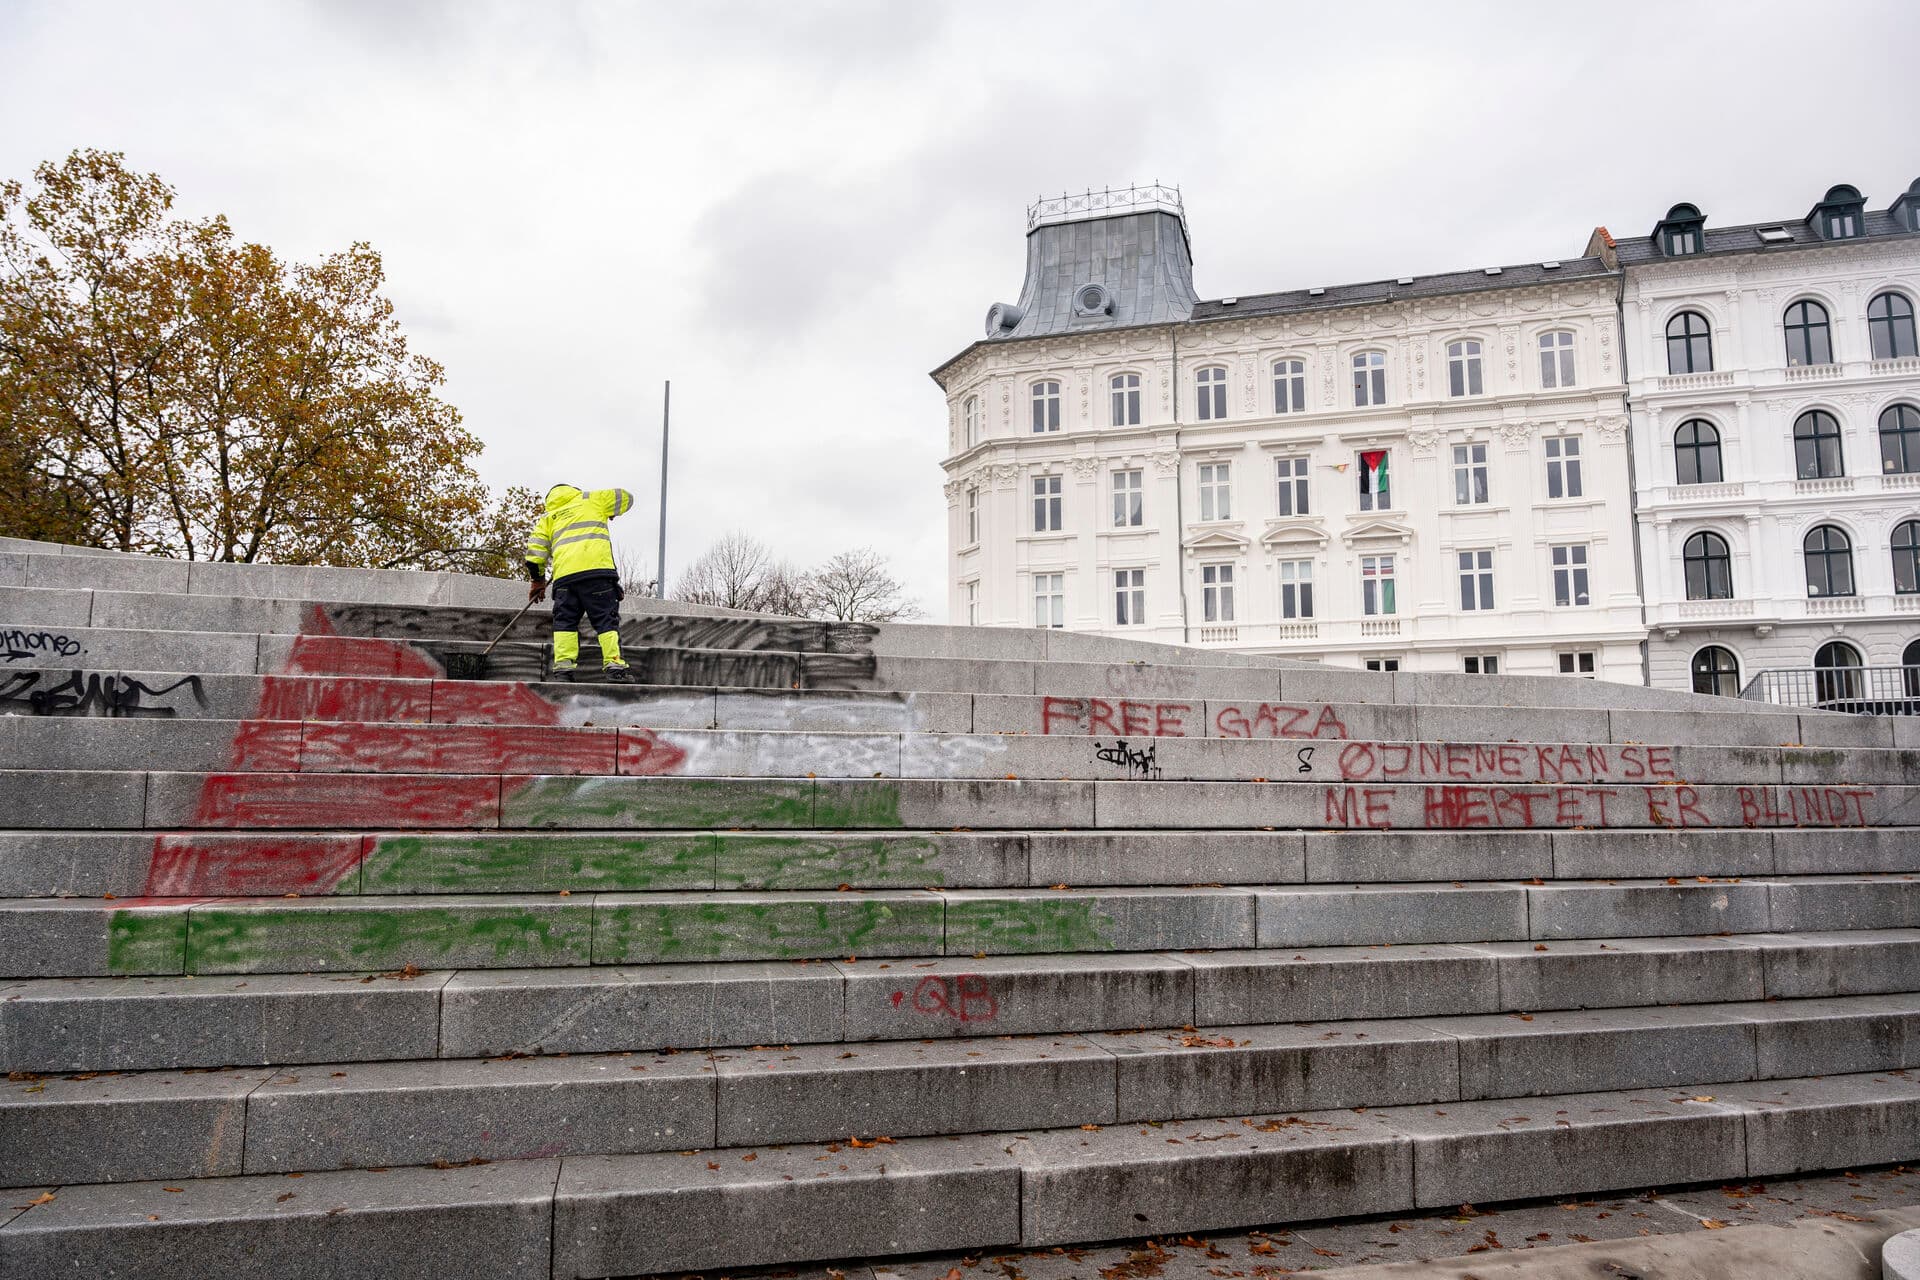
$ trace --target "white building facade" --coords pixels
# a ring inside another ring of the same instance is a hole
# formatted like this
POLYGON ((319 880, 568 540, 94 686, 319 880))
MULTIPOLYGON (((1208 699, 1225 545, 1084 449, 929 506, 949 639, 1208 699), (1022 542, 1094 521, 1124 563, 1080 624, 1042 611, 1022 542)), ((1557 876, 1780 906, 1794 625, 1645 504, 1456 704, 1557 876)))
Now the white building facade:
POLYGON ((1392 669, 1582 675, 1641 683, 1645 632, 1633 539, 1627 408, 1619 351, 1618 268, 1601 257, 1204 301, 1193 294, 1184 218, 1174 193, 1158 188, 1030 211, 1027 277, 1020 300, 989 312, 988 335, 933 373, 949 402, 950 618, 960 624, 1055 627, 1392 669))
MULTIPOLYGON (((1822 700, 1846 700, 1874 692, 1870 675, 1837 669, 1920 665, 1920 355, 1914 344, 1920 290, 1920 181, 1887 208, 1871 210, 1853 187, 1836 186, 1806 215, 1772 223, 1713 228, 1693 205, 1677 205, 1649 236, 1612 241, 1601 231, 1589 249, 1621 268, 1651 684, 1731 695, 1770 671, 1792 672, 1822 700)), ((1755 692, 1790 680, 1769 674, 1755 692)), ((1881 698, 1920 690, 1879 687, 1881 698)), ((1883 674, 1899 687, 1912 680, 1896 672, 1883 674)))

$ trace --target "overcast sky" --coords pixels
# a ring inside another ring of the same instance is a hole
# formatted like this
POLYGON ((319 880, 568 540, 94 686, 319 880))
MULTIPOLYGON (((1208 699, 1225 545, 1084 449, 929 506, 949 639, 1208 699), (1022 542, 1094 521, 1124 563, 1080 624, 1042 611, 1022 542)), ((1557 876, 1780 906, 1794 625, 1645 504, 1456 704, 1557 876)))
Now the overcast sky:
POLYGON ((1642 234, 1671 203, 1691 200, 1716 224, 1802 215, 1831 183, 1854 182, 1879 209, 1920 172, 1913 76, 1920 18, 1918 3, 1407 4, 850 2, 620 4, 473 0, 0 1, 0 175, 16 177, 81 145, 119 150, 177 187, 183 214, 227 213, 241 235, 303 258, 367 239, 385 255, 390 293, 417 349, 447 365, 447 394, 488 447, 480 468, 490 482, 625 484, 641 499, 615 531, 650 564, 656 520, 661 379, 675 380, 669 578, 716 535, 740 527, 802 564, 862 543, 887 551, 935 618, 944 616, 944 401, 926 372, 977 337, 987 304, 1018 295, 1026 204, 1040 194, 1158 179, 1184 187, 1200 293, 1210 297, 1577 255, 1595 223, 1642 234))

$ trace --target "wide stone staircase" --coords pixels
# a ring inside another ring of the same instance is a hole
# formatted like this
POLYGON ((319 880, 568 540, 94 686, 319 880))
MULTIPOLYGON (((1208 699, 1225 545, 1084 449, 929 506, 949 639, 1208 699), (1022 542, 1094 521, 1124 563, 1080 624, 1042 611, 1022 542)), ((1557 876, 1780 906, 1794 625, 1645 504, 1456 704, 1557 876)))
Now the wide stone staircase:
POLYGON ((1190 1232, 1654 1185, 1749 1179, 1920 1158, 1920 740, 1911 722, 1775 710, 1592 681, 1369 673, 1053 633, 828 624, 678 611, 632 600, 622 639, 647 684, 543 684, 542 616, 527 615, 478 681, 445 676, 508 621, 525 587, 468 578, 180 564, 0 542, 0 1188, 0 1275, 606 1277, 1190 1232))

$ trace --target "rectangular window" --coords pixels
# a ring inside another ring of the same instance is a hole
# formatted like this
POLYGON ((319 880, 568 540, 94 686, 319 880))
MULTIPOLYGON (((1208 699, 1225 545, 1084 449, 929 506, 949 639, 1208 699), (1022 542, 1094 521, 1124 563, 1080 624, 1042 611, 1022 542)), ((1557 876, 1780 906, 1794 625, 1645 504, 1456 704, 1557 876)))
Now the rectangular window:
POLYGON ((1363 556, 1361 560, 1363 613, 1367 615, 1391 615, 1396 613, 1394 556, 1390 555, 1363 556))
POLYGON ((1314 617, 1312 562, 1308 560, 1279 562, 1281 616, 1285 619, 1309 619, 1314 617))
POLYGON ((1547 469, 1547 486, 1549 499, 1579 497, 1583 495, 1581 440, 1580 436, 1548 436, 1544 441, 1547 469))
POLYGON ((971 545, 979 542, 979 492, 977 487, 969 487, 965 492, 965 516, 966 544, 971 545))
POLYGON ((1449 391, 1452 396, 1480 395, 1483 391, 1481 344, 1476 341, 1463 341, 1450 344, 1447 349, 1449 369, 1449 391))
POLYGON ((1388 450, 1364 451, 1357 455, 1359 506, 1362 511, 1391 510, 1391 501, 1388 450))
POLYGON ((1277 511, 1280 516, 1304 516, 1309 514, 1309 459, 1305 457, 1283 457, 1276 460, 1278 491, 1277 511))
POLYGON ((1231 518, 1230 463, 1204 463, 1199 465, 1200 521, 1226 520, 1231 518))
POLYGON ((1061 418, 1061 404, 1060 383, 1056 381, 1041 381, 1032 385, 1031 418, 1033 433, 1057 432, 1060 428, 1061 418))
POLYGON ((1493 608, 1493 585, 1492 550, 1486 549, 1458 552, 1460 606, 1463 611, 1489 610, 1493 608))
POLYGON ((1144 569, 1118 569, 1115 574, 1115 623, 1120 626, 1145 625, 1144 569))
POLYGON ((964 585, 964 614, 967 626, 979 626, 979 584, 975 582, 969 582, 964 585))
POLYGON ((1489 502, 1488 461, 1488 446, 1484 443, 1455 446, 1452 451, 1457 505, 1485 504, 1489 502))
POLYGON ((1467 674, 1478 674, 1493 675, 1499 673, 1499 656, 1492 654, 1466 655, 1463 659, 1463 671, 1467 674))
POLYGON ((1143 525, 1143 473, 1138 469, 1113 472, 1113 527, 1137 527, 1143 525))
POLYGON ((1280 360, 1273 365, 1275 414, 1299 413, 1305 411, 1305 387, 1304 362, 1297 360, 1280 360))
POLYGON ((1379 658, 1369 658, 1364 661, 1365 669, 1374 672, 1397 672, 1400 668, 1400 660, 1396 657, 1381 657, 1379 658))
POLYGON ((1042 628, 1064 628, 1064 574, 1059 573, 1035 574, 1034 580, 1035 626, 1042 628))
POLYGON ((1554 331, 1539 335, 1539 352, 1542 389, 1570 388, 1576 383, 1572 332, 1554 331))
POLYGON ((1225 419, 1227 412, 1227 370, 1223 367, 1201 368, 1196 374, 1197 418, 1202 421, 1225 419))
POLYGON ((1062 476, 1035 476, 1033 480, 1033 532, 1055 532, 1062 530, 1062 476))
POLYGON ((1557 653, 1559 674, 1596 678, 1596 669, 1595 654, 1591 651, 1573 651, 1557 653))
POLYGON ((1555 600, 1556 606, 1585 606, 1590 603, 1588 557, 1588 548, 1584 543, 1551 547, 1555 600))
POLYGON ((1111 380, 1111 420, 1114 427, 1139 425, 1141 420, 1140 377, 1137 373, 1115 375, 1111 380))
POLYGON ((1361 352, 1352 357, 1354 403, 1356 407, 1378 406, 1385 404, 1385 354, 1378 352, 1361 352))
POLYGON ((1209 564, 1201 567, 1203 612, 1204 622, 1234 622, 1234 567, 1230 564, 1209 564))

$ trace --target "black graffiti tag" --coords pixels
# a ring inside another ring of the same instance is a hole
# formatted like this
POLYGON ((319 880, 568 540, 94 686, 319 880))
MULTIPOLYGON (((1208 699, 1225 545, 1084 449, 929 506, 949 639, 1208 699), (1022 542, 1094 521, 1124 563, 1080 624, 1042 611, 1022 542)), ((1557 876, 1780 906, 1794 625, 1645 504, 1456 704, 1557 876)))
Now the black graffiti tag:
POLYGON ((184 688, 203 711, 208 705, 200 676, 188 675, 157 689, 127 675, 79 672, 17 671, 0 677, 0 714, 21 714, 13 708, 24 707, 27 715, 50 716, 133 718, 170 718, 177 715, 175 706, 151 704, 143 699, 158 700, 184 688))
POLYGON ((10 662, 43 655, 62 657, 76 656, 84 651, 79 641, 63 634, 45 631, 31 631, 17 629, 0 629, 0 657, 10 662))
POLYGON ((1129 747, 1125 740, 1116 740, 1112 746, 1103 746, 1096 740, 1094 745, 1096 758, 1101 761, 1122 766, 1131 774, 1140 778, 1158 780, 1162 773, 1156 762, 1157 746, 1151 745, 1144 748, 1129 747))

